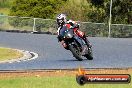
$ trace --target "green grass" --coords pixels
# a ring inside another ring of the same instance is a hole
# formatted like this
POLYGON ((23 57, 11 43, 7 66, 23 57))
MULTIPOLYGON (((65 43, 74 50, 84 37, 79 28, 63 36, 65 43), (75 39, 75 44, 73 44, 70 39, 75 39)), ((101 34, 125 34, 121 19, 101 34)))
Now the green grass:
POLYGON ((19 51, 18 53, 18 51, 6 48, 1 48, 0 46, 0 61, 2 61, 12 59, 16 59, 23 56, 22 55, 19 51))
POLYGON ((75 77, 71 76, 64 76, 66 77, 62 76, 64 77, 25 77, 9 78, 4 78, 0 79, 0 88, 132 88, 132 84, 131 83, 129 84, 86 84, 83 86, 78 85, 76 82, 75 77))

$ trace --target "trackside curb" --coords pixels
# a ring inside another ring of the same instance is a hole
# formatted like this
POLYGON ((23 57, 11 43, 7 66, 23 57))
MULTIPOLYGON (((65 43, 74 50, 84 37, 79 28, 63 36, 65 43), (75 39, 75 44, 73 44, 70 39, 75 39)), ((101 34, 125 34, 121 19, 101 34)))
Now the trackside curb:
POLYGON ((23 57, 17 58, 18 59, 13 59, 2 61, 0 61, 0 63, 11 63, 25 61, 33 60, 37 58, 38 58, 38 54, 34 52, 26 51, 25 50, 13 49, 14 50, 15 50, 23 54, 23 57))

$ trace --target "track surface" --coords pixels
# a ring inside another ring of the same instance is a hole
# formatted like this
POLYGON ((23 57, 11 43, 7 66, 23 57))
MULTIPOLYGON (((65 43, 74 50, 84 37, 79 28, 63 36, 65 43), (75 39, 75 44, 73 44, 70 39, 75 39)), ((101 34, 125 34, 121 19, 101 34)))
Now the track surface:
POLYGON ((31 51, 35 52, 39 54, 39 56, 37 59, 29 61, 25 61, 10 63, 4 63, 0 64, 0 70, 18 70, 37 69, 68 69, 77 68, 80 66, 84 68, 119 68, 132 67, 132 38, 110 38, 94 37, 90 37, 89 40, 92 43, 93 47, 93 51, 94 59, 92 60, 88 60, 84 58, 86 60, 81 61, 77 61, 74 57, 73 58, 71 52, 64 49, 63 48, 58 42, 56 36, 56 35, 36 34, 15 33, 0 32, 0 47, 5 47, 14 48, 31 51))

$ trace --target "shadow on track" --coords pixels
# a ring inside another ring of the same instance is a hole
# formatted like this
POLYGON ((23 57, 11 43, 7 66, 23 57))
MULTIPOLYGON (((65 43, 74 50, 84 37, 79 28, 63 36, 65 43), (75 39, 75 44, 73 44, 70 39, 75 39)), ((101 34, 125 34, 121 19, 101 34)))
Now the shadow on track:
POLYGON ((63 60, 58 60, 56 61, 65 62, 63 61, 68 62, 81 62, 88 61, 92 61, 90 60, 84 59, 81 61, 79 61, 75 59, 66 59, 68 60, 65 59, 63 60))

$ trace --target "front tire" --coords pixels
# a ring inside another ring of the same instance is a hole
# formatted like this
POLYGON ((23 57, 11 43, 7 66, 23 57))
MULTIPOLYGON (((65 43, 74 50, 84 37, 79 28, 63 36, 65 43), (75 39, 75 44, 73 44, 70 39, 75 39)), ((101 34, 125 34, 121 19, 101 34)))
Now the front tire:
POLYGON ((89 53, 84 56, 89 60, 93 60, 93 54, 92 49, 91 47, 88 51, 88 52, 89 53))
POLYGON ((89 47, 88 52, 89 53, 84 56, 89 60, 93 60, 93 56, 92 47, 91 48, 90 43, 87 38, 85 39, 84 40, 87 46, 88 49, 89 47))
POLYGON ((69 49, 72 53, 75 58, 80 61, 84 60, 82 59, 80 49, 79 51, 78 47, 76 47, 73 45, 69 45, 69 49))

